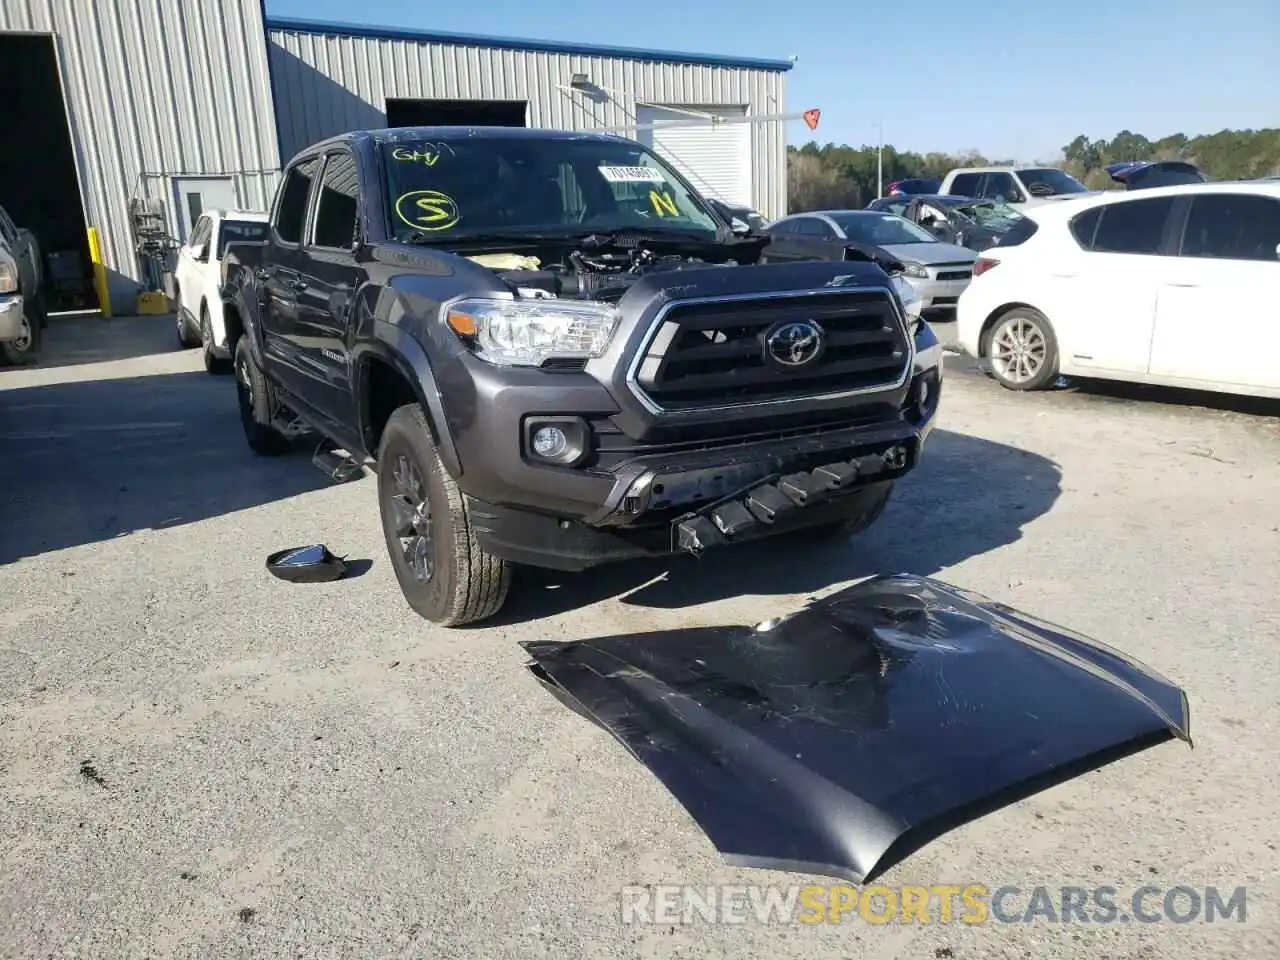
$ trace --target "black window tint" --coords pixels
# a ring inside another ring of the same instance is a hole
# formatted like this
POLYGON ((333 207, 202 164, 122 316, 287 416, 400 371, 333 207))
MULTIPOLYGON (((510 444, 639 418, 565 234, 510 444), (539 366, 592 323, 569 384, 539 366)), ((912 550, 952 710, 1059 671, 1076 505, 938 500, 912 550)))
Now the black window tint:
POLYGON ((1173 197, 1160 197, 1134 201, 1113 203, 1101 208, 1101 219, 1096 231, 1093 247, 1094 252, 1111 252, 1137 254, 1158 254, 1167 218, 1173 204, 1173 197))
POLYGON ((1101 215, 1102 207, 1096 207, 1075 216, 1070 222, 1070 229, 1073 236, 1079 245, 1086 250, 1092 249, 1096 230, 1101 215))
POLYGON ((1003 248, 1017 246, 1023 244, 1037 232, 1039 226, 1029 217, 1024 217, 1014 223, 1010 229, 1000 236, 998 247, 1003 248))
POLYGON ((1240 194, 1203 194, 1193 198, 1185 229, 1181 250, 1183 256, 1270 261, 1280 260, 1280 201, 1261 196, 1240 194))
POLYGON ((954 177, 951 187, 949 191, 952 195, 967 196, 976 196, 975 192, 978 188, 981 174, 959 174, 954 177))
POLYGON ((299 243, 301 240, 310 187, 319 163, 319 159, 310 159, 292 168, 288 173, 280 198, 275 220, 275 230, 280 239, 287 243, 299 243))
POLYGON ((316 212, 313 241, 316 246, 347 250, 351 248, 356 238, 357 210, 357 171, 354 159, 349 155, 344 153, 329 155, 325 168, 316 212))
POLYGON ((1021 193, 1012 174, 1005 172, 987 173, 981 188, 981 196, 988 199, 1021 200, 1021 193))
POLYGON ((252 221, 224 221, 220 229, 216 255, 220 260, 225 253, 227 246, 232 243, 247 242, 259 242, 267 240, 267 223, 252 221))

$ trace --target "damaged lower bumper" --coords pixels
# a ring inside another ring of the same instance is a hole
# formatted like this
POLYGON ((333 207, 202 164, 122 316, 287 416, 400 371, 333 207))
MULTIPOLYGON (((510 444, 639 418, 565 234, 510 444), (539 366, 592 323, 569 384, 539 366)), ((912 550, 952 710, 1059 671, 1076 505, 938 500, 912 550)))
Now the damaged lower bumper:
POLYGON ((874 577, 790 615, 752 627, 696 628, 568 642, 529 642, 530 670, 557 698, 613 735, 672 791, 727 859, 734 864, 824 874, 861 882, 946 829, 1139 749, 1176 737, 1190 743, 1188 699, 1175 684, 1118 651, 1026 614, 925 577, 874 577))

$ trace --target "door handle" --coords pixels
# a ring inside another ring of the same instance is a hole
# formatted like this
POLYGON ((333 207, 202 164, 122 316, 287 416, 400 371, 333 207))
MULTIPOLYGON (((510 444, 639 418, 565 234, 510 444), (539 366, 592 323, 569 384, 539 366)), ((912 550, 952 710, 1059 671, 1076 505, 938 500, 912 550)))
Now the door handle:
POLYGON ((307 281, 302 279, 292 279, 287 283, 294 291, 301 291, 306 289, 309 285, 307 281))

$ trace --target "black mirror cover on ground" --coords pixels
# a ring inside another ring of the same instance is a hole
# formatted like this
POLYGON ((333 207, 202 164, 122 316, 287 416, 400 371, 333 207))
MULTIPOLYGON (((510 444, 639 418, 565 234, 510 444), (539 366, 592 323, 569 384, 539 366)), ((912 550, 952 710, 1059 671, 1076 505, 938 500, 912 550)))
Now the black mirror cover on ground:
POLYGON ((324 544, 313 544, 279 551, 270 555, 266 562, 267 570, 280 579, 295 583, 318 583, 334 581, 344 576, 348 568, 344 559, 333 555, 324 544))
POLYGON ((758 625, 683 629, 569 642, 526 642, 530 670, 562 702, 610 732, 675 794, 730 863, 823 874, 861 882, 940 834, 1006 804, 1171 737, 1190 742, 1188 702, 1180 687, 1116 650, 993 601, 931 579, 902 574, 872 578, 793 613, 758 625))

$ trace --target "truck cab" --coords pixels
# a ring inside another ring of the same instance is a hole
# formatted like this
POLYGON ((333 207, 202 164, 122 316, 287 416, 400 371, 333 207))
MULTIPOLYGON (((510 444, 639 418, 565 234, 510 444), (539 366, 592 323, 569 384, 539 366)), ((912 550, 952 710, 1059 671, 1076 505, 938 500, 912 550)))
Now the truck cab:
POLYGON ((1061 200, 1095 193, 1066 172, 1056 168, 1039 166, 991 166, 954 169, 946 175, 937 194, 988 199, 1029 208, 1061 200))

